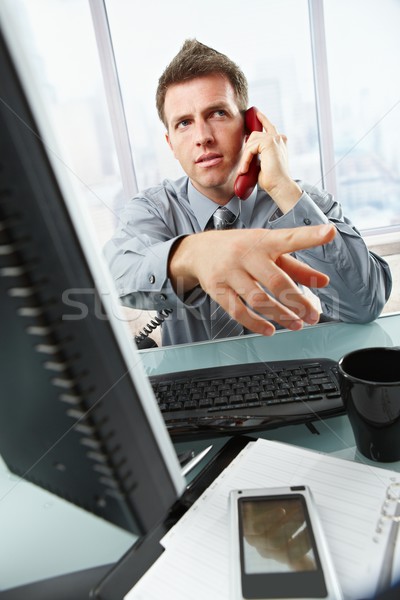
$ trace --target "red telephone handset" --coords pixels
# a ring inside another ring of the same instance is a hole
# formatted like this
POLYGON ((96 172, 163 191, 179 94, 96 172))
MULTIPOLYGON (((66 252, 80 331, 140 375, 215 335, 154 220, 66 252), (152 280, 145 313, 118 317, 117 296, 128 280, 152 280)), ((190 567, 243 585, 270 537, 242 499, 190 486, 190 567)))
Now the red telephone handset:
MULTIPOLYGON (((235 181, 234 188, 235 193, 240 199, 245 200, 250 196, 257 182, 260 169, 260 165, 258 157, 254 156, 250 164, 247 172, 238 176, 235 181)), ((263 129, 262 125, 257 117, 257 107, 250 107, 245 113, 245 126, 247 133, 251 133, 253 131, 262 131, 263 129)))

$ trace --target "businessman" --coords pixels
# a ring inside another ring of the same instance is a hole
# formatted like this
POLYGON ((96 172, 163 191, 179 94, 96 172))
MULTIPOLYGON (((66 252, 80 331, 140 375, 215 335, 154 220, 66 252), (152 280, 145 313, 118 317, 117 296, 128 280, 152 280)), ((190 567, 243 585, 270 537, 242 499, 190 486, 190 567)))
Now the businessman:
POLYGON ((158 114, 166 128, 166 141, 187 175, 175 181, 166 179, 158 186, 145 190, 130 201, 121 215, 118 229, 104 249, 122 302, 132 308, 173 311, 162 325, 162 345, 208 340, 254 332, 265 335, 273 335, 276 325, 295 330, 318 321, 321 315, 302 287, 307 286, 318 296, 324 315, 347 322, 368 322, 379 315, 391 292, 391 275, 387 263, 368 249, 355 227, 343 214, 341 206, 330 194, 304 182, 292 180, 288 166, 287 140, 261 111, 256 113, 264 131, 247 134, 244 125, 244 113, 248 106, 247 81, 240 68, 227 57, 195 40, 187 40, 160 78, 156 96, 158 114), (245 202, 234 195, 234 183, 238 174, 246 173, 252 158, 258 154, 261 167, 257 186, 245 202))

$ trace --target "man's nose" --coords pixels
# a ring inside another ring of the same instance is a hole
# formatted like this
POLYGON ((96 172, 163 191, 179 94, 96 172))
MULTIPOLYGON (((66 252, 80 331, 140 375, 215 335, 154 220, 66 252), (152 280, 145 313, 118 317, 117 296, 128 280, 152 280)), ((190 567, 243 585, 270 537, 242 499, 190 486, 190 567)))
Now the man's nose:
POLYGON ((212 142, 214 138, 211 126, 205 121, 201 121, 196 124, 196 144, 200 146, 202 145, 206 145, 212 142))

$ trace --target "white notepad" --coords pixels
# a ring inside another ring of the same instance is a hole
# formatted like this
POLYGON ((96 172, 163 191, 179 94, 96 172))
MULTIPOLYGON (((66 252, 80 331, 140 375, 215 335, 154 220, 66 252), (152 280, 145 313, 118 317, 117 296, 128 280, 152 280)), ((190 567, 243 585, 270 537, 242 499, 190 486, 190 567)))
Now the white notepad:
MULTIPOLYGON (((385 573, 385 567, 390 566, 393 544, 397 535, 397 524, 391 517, 399 508, 399 502, 387 500, 387 490, 398 497, 400 473, 333 457, 287 444, 260 439, 247 445, 162 540, 165 552, 126 596, 126 600, 159 600, 161 591, 164 596, 176 600, 229 600, 229 561, 228 496, 231 489, 299 485, 309 485, 316 502, 345 599, 351 600, 372 595, 385 573)), ((393 565, 396 581, 400 576, 400 561, 398 552, 393 565)))

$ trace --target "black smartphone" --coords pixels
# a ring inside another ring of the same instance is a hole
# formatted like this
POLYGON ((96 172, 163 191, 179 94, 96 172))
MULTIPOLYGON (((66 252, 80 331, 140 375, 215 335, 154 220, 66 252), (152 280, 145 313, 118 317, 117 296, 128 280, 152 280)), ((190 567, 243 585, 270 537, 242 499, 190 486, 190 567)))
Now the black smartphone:
POLYGON ((232 491, 230 497, 231 523, 231 597, 238 600, 315 599, 342 600, 342 594, 317 511, 310 489, 306 486, 295 486, 291 487, 232 491))

